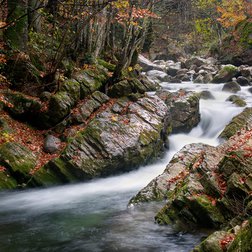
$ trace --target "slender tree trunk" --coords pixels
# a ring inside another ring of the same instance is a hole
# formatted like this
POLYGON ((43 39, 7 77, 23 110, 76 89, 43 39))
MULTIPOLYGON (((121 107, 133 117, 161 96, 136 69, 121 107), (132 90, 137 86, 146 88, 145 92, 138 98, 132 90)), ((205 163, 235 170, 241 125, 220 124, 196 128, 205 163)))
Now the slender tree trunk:
POLYGON ((27 47, 28 37, 28 14, 27 16, 28 8, 28 0, 7 0, 8 8, 8 13, 7 22, 13 22, 13 25, 10 26, 9 25, 4 34, 4 38, 11 48, 23 51, 26 51, 27 47))
POLYGON ((38 0, 28 0, 28 16, 29 30, 33 29, 36 32, 40 32, 41 30, 41 16, 38 11, 39 10, 35 10, 41 5, 41 2, 38 0))

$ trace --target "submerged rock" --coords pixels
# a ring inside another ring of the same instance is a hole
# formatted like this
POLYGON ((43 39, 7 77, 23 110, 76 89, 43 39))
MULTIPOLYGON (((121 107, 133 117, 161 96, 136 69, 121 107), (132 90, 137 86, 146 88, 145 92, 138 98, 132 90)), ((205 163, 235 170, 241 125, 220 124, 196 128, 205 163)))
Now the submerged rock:
POLYGON ((224 85, 222 89, 222 91, 230 92, 235 93, 241 90, 241 88, 239 84, 235 81, 231 81, 233 82, 229 82, 225 84, 224 85))
POLYGON ((226 99, 228 100, 226 101, 229 101, 236 105, 240 107, 245 107, 247 105, 246 101, 242 98, 236 95, 232 95, 226 99))

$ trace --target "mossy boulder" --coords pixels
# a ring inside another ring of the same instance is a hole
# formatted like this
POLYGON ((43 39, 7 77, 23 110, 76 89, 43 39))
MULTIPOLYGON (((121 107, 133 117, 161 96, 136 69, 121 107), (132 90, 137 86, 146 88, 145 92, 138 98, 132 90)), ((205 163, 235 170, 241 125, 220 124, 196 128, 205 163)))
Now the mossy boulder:
POLYGON ((184 90, 179 90, 178 92, 172 93, 172 94, 167 91, 163 91, 157 92, 157 94, 160 98, 164 100, 168 107, 169 107, 172 120, 172 131, 174 132, 189 131, 199 123, 200 119, 199 105, 200 95, 196 93, 192 92, 187 92, 184 90))
POLYGON ((72 167, 71 170, 74 171, 75 177, 79 180, 83 180, 101 176, 105 176, 135 168, 142 164, 145 164, 156 158, 162 151, 170 128, 168 123, 167 106, 157 97, 146 97, 138 99, 135 103, 125 98, 117 101, 112 108, 108 108, 91 121, 85 129, 80 131, 72 138, 57 162, 57 166, 59 169, 63 167, 72 167))
MULTIPOLYGON (((16 180, 18 184, 23 185, 21 184, 26 184, 27 182, 30 178, 30 171, 35 167, 36 163, 36 156, 30 151, 27 148, 20 144, 12 142, 7 142, 1 145, 0 146, 0 162, 1 166, 5 167, 9 175, 16 180)), ((13 183, 14 185, 14 182, 10 182, 13 183)))
POLYGON ((60 86, 59 91, 67 92, 67 93, 75 102, 76 104, 79 101, 80 97, 80 83, 73 79, 67 79, 69 80, 65 80, 60 86))
POLYGON ((227 250, 229 252, 237 252, 235 251, 247 252, 252 251, 252 219, 251 217, 248 221, 244 222, 234 239, 233 241, 229 246, 227 250))
POLYGON ((73 74, 73 78, 80 84, 80 95, 81 99, 101 88, 108 78, 107 72, 102 68, 97 68, 93 69, 89 69, 81 70, 73 74))
POLYGON ((8 103, 9 104, 5 105, 5 109, 10 112, 13 116, 22 117, 31 117, 37 114, 40 110, 42 106, 40 102, 37 99, 26 96, 23 94, 19 92, 15 92, 10 90, 3 92, 5 99, 8 103))
POLYGON ((231 65, 226 65, 222 66, 221 70, 215 75, 212 81, 212 83, 223 83, 227 82, 232 81, 232 78, 236 76, 238 73, 238 68, 233 65, 229 64, 231 65))
POLYGON ((222 252, 224 251, 222 246, 221 245, 220 241, 228 237, 229 233, 225 231, 217 231, 215 232, 204 240, 200 245, 193 249, 193 252, 222 252))
POLYGON ((239 107, 245 107, 247 105, 246 101, 242 98, 236 95, 232 95, 228 97, 227 100, 228 101, 229 101, 238 106, 239 107))
POLYGON ((125 80, 120 81, 114 84, 110 87, 108 91, 108 95, 111 97, 120 97, 127 96, 133 93, 137 93, 144 94, 145 92, 152 91, 156 91, 158 87, 156 84, 149 81, 143 77, 138 78, 132 78, 125 80))
POLYGON ((83 101, 78 104, 77 109, 76 107, 74 113, 71 114, 71 123, 73 124, 77 124, 85 122, 92 114, 93 113, 105 103, 109 101, 109 97, 103 93, 96 91, 89 97, 83 101))
POLYGON ((76 102, 73 97, 66 92, 64 91, 60 91, 50 97, 48 108, 48 110, 39 114, 38 117, 38 126, 43 127, 49 127, 54 126, 62 121, 66 116, 70 114, 70 111, 76 102))
POLYGON ((221 132, 220 137, 224 139, 228 139, 232 136, 234 135, 240 130, 247 125, 248 122, 251 121, 252 117, 252 108, 245 108, 242 113, 241 113, 233 118, 231 122, 227 125, 223 131, 221 132))
POLYGON ((113 72, 114 71, 116 66, 113 64, 102 59, 97 59, 97 61, 99 65, 104 67, 110 71, 113 72))

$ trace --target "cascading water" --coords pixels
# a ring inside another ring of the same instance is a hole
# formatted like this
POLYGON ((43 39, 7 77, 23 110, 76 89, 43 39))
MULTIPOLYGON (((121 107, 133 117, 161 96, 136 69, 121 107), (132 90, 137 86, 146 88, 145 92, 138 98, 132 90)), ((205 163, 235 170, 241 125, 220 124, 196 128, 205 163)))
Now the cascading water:
MULTIPOLYGON (((221 91, 223 85, 206 84, 198 85, 190 83, 172 84, 162 83, 163 87, 172 91, 182 88, 195 91, 210 90, 215 98, 214 100, 204 100, 200 101, 201 115, 201 122, 189 134, 174 134, 170 136, 170 149, 162 159, 151 165, 146 166, 126 174, 79 184, 55 187, 47 189, 40 189, 17 192, 1 192, 0 197, 0 251, 76 251, 166 251, 175 252, 190 251, 200 239, 201 234, 188 234, 178 233, 169 226, 159 226, 154 223, 155 214, 162 204, 146 204, 133 208, 127 208, 128 201, 137 191, 146 185, 155 177, 162 172, 174 153, 181 149, 185 144, 201 142, 216 146, 218 142, 217 138, 220 132, 233 116, 234 116, 243 110, 225 101, 230 94, 221 91)), ((252 102, 247 87, 243 87, 239 94, 245 98, 250 107, 252 102)))

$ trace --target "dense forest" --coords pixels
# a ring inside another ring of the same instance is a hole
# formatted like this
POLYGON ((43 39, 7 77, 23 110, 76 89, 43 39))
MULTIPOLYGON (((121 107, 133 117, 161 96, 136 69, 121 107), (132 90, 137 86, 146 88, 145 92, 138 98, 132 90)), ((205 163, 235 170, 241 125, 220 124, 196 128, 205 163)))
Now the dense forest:
POLYGON ((252 98, 252 0, 0 0, 0 217, 0 251, 176 251, 223 252, 252 251, 251 233, 252 229, 252 98))

